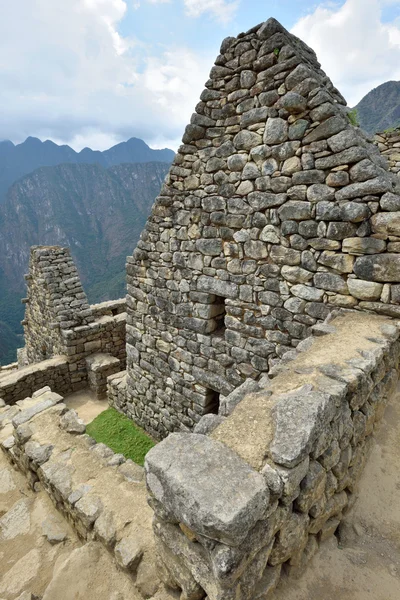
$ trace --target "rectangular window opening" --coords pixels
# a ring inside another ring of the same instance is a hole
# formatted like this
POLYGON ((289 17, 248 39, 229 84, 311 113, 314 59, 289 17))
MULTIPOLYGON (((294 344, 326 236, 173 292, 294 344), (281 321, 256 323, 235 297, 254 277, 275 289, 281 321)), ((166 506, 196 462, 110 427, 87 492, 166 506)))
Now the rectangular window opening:
POLYGON ((206 404, 204 410, 204 414, 218 414, 220 405, 220 394, 214 390, 208 389, 206 392, 206 404))
POLYGON ((225 297, 215 296, 215 299, 211 306, 211 317, 213 322, 213 326, 212 335, 223 335, 225 330, 225 318, 226 314, 225 297))

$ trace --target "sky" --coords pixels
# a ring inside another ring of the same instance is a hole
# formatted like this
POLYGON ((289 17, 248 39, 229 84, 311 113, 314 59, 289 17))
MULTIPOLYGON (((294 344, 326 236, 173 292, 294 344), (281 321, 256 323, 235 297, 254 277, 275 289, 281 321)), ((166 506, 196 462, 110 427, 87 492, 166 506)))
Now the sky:
POLYGON ((322 67, 352 106, 373 88, 388 80, 400 80, 400 0, 344 0, 338 1, 282 0, 0 0, 0 137, 20 144, 28 135, 65 143, 78 150, 86 146, 101 150, 132 137, 139 137, 155 148, 177 148, 224 38, 234 36, 273 16, 316 51, 322 67))

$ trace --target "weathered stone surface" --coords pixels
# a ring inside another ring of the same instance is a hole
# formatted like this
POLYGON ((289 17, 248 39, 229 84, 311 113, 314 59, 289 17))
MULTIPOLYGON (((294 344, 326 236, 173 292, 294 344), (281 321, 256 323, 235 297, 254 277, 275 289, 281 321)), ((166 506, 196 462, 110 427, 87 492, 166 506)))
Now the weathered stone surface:
POLYGON ((23 423, 25 423, 31 419, 32 417, 62 401, 63 397, 58 394, 51 392, 47 392, 40 396, 40 400, 37 401, 34 405, 20 411, 12 420, 14 427, 17 427, 23 423))
POLYGON ((361 300, 378 300, 381 296, 383 285, 378 283, 371 282, 358 279, 348 279, 347 284, 351 295, 361 300))
POLYGON ((43 534, 46 538, 50 544, 54 545, 63 542, 67 537, 67 530, 64 523, 62 519, 58 519, 51 515, 46 518, 42 523, 42 528, 43 534))
POLYGON ((353 256, 345 254, 342 254, 330 251, 323 251, 318 259, 318 263, 334 269, 340 273, 352 273, 353 269, 354 261, 355 260, 353 256))
POLYGON ((307 104, 307 99, 295 92, 289 92, 282 96, 277 104, 280 108, 284 108, 285 110, 291 114, 295 114, 303 112, 306 108, 307 104))
POLYGON ((282 276, 288 281, 292 283, 305 283, 309 281, 313 278, 313 273, 299 267, 283 266, 282 269, 282 276))
POLYGON ((243 541, 250 529, 262 515, 268 502, 268 491, 264 478, 253 470, 233 452, 222 444, 207 437, 196 434, 172 434, 160 444, 156 446, 147 454, 145 464, 147 484, 151 492, 176 519, 183 522, 190 528, 210 538, 237 546, 243 541))
POLYGON ((307 144, 320 140, 325 139, 338 133, 346 128, 346 121, 342 117, 338 116, 333 116, 328 119, 314 129, 304 138, 304 142, 307 144))
POLYGON ((387 193, 383 195, 380 201, 380 206, 382 210, 387 211, 399 211, 400 209, 400 196, 396 194, 390 193, 392 192, 387 192, 387 193))
POLYGON ((348 293, 348 289, 346 281, 339 275, 332 273, 317 273, 314 277, 314 285, 319 288, 344 294, 348 293))
POLYGON ((354 271, 358 278, 369 281, 382 282, 396 282, 400 281, 400 254, 388 254, 390 253, 373 256, 364 256, 356 259, 354 266, 354 271))
POLYGON ((287 201, 284 205, 279 208, 278 211, 281 220, 303 220, 311 218, 311 202, 293 201, 287 201))
POLYGON ((279 144, 285 142, 288 138, 288 123, 284 119, 272 117, 268 119, 266 126, 263 140, 266 145, 279 144))
POLYGON ((53 445, 47 444, 42 445, 37 442, 33 441, 28 441, 25 445, 25 452, 28 457, 37 465, 41 465, 47 461, 50 457, 52 453, 53 449, 53 445))
POLYGON ((117 562, 120 566, 130 571, 135 572, 143 555, 143 549, 139 540, 132 537, 125 537, 116 544, 114 551, 117 562))
POLYGON ((400 236, 400 212, 387 212, 383 213, 379 213, 372 216, 371 221, 372 231, 375 233, 383 234, 386 236, 394 235, 395 236, 400 236))
POLYGON ((60 427, 65 430, 69 433, 81 434, 85 432, 86 428, 85 424, 83 420, 79 418, 77 412, 74 410, 69 410, 61 417, 60 422, 60 427))
POLYGON ((143 480, 144 476, 144 471, 143 467, 135 463, 129 459, 123 464, 118 467, 118 472, 122 474, 124 478, 131 482, 139 482, 143 480))
POLYGON ((314 287, 310 287, 302 284, 292 286, 291 291, 294 295, 305 300, 310 301, 321 301, 323 296, 323 291, 314 287))
POLYGON ((289 468, 296 466, 308 455, 312 445, 332 418, 334 409, 334 404, 328 395, 316 392, 299 390, 290 394, 282 395, 278 400, 272 411, 275 427, 274 439, 270 447, 271 458, 277 463, 289 468))
POLYGON ((103 508, 103 504, 100 497, 93 495, 87 494, 80 499, 75 505, 75 508, 79 517, 82 521, 85 527, 89 530, 95 521, 99 516, 103 508))
POLYGON ((360 183, 351 184, 336 192, 336 198, 338 201, 356 198, 361 196, 385 193, 392 190, 392 184, 390 178, 387 176, 380 176, 373 179, 360 183))
POLYGON ((238 286, 235 284, 227 281, 217 280, 211 277, 201 276, 197 282, 197 287, 198 291, 212 293, 228 298, 233 298, 237 297, 238 293, 238 286))
POLYGON ((197 434, 207 435, 210 433, 219 425, 224 421, 224 417, 219 415, 213 414, 206 414, 199 421, 194 428, 193 432, 197 434))
POLYGON ((16 502, 9 511, 0 517, 0 535, 3 540, 11 540, 20 535, 29 533, 31 523, 29 507, 29 503, 28 500, 22 499, 16 502))
POLYGON ((384 252, 386 248, 386 244, 384 240, 372 238, 364 238, 352 237, 343 240, 342 249, 343 252, 355 255, 374 254, 384 252))
POLYGON ((255 146, 261 145, 262 141, 261 136, 254 132, 251 132, 247 130, 241 130, 235 137, 233 141, 234 146, 238 150, 249 150, 255 146))

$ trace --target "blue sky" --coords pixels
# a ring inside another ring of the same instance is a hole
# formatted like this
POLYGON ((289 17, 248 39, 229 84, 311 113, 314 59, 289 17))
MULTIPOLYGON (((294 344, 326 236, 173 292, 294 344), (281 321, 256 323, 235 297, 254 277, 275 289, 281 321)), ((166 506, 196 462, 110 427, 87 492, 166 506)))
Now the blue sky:
POLYGON ((31 135, 69 144, 78 149, 87 145, 100 150, 132 136, 140 137, 154 147, 177 147, 224 37, 235 36, 272 16, 314 48, 324 69, 347 99, 350 106, 354 106, 369 90, 388 80, 400 80, 400 0, 348 0, 319 2, 314 0, 62 0, 0 0, 0 118, 0 138, 19 142, 31 135))

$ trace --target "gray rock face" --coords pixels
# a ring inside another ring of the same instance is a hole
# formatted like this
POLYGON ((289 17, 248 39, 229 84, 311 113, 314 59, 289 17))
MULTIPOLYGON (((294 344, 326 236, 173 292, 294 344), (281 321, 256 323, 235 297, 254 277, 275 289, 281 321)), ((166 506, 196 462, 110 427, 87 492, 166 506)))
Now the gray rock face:
POLYGON ((40 466, 48 460, 52 454, 53 446, 49 444, 41 445, 37 442, 33 441, 28 441, 25 446, 25 451, 28 457, 36 464, 40 466))
POLYGON ((213 431, 219 425, 225 420, 223 416, 212 414, 205 414, 196 425, 193 432, 197 434, 207 435, 213 431))
POLYGON ((280 398, 273 410, 273 415, 275 426, 275 438, 270 448, 271 457, 278 464, 291 468, 300 463, 309 453, 311 446, 333 417, 334 407, 332 400, 328 395, 315 392, 300 390, 298 394, 294 393, 285 395, 280 398))
POLYGON ((209 538, 237 546, 243 541, 251 527, 261 518, 266 509, 269 495, 264 478, 252 469, 232 451, 222 444, 202 435, 172 434, 148 453, 145 461, 146 479, 149 490, 154 496, 177 521, 185 523, 188 527, 209 538))
POLYGON ((143 549, 140 543, 137 539, 133 538, 126 537, 119 541, 114 550, 115 556, 118 563, 122 567, 130 571, 135 572, 143 555, 143 549))
POLYGON ((361 279, 376 282, 396 282, 400 281, 400 254, 383 254, 381 255, 360 257, 356 259, 354 266, 354 273, 361 279))
POLYGON ((348 279, 348 285, 349 291, 351 295, 361 300, 372 300, 370 301, 378 300, 381 296, 383 285, 378 283, 356 279, 348 279))
POLYGON ((373 179, 360 183, 354 183, 347 186, 336 192, 336 199, 339 201, 355 198, 366 195, 383 194, 392 190, 392 184, 389 176, 380 176, 373 179))
POLYGON ((392 192, 387 192, 387 193, 383 195, 380 201, 380 205, 382 210, 387 211, 399 211, 400 209, 400 196, 396 194, 390 193, 392 192))
POLYGON ((288 138, 288 123, 284 119, 278 118, 269 118, 265 129, 264 140, 263 140, 265 144, 279 144, 285 142, 288 138))
POLYGON ((84 421, 78 417, 78 415, 75 410, 69 410, 61 417, 60 422, 60 427, 65 430, 69 433, 73 433, 80 434, 85 433, 86 427, 84 421))
POLYGON ((27 422, 35 415, 40 413, 63 400, 62 396, 52 392, 47 392, 40 397, 40 399, 34 405, 19 412, 12 420, 14 427, 17 427, 22 424, 27 422))
POLYGON ((400 212, 387 212, 383 213, 379 213, 372 216, 371 220, 372 232, 382 234, 387 237, 391 235, 398 236, 400 235, 400 212))

